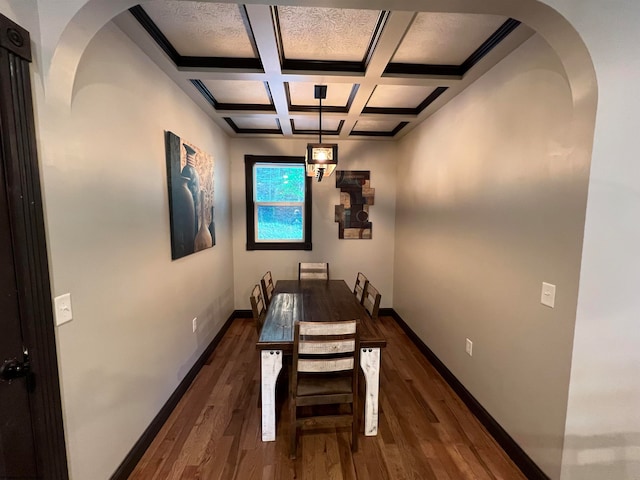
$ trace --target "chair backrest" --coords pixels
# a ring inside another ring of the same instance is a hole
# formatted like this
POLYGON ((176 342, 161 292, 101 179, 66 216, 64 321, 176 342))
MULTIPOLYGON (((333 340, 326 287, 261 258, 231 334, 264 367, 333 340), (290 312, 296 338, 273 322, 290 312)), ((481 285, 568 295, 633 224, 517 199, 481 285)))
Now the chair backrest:
POLYGON ((329 264, 316 262, 317 263, 303 262, 299 262, 299 280, 312 279, 329 280, 329 264))
POLYGON ((274 286, 273 279, 270 271, 267 271, 265 275, 262 277, 261 282, 263 293, 267 308, 270 304, 273 296, 274 286))
POLYGON ((368 281, 365 275, 360 272, 358 272, 353 292, 359 302, 362 303, 364 296, 364 290, 368 281))
POLYGON ((256 329, 259 336, 264 323, 264 319, 266 315, 266 308, 262 293, 259 285, 255 285, 253 289, 250 297, 250 301, 252 309, 253 317, 256 329))
POLYGON ((359 345, 358 320, 345 320, 347 321, 323 322, 296 322, 295 327, 294 342, 293 375, 300 373, 329 373, 353 371, 356 383, 359 364, 359 345))
POLYGON ((372 319, 377 319, 378 315, 379 307, 381 299, 381 295, 377 289, 369 282, 367 282, 364 289, 364 293, 362 303, 365 308, 372 319))

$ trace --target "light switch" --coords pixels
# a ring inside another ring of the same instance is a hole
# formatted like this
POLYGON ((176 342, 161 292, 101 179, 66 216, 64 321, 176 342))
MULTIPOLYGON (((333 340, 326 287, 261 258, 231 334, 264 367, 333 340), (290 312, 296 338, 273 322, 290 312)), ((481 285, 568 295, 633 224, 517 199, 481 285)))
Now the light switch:
POLYGON ((472 352, 473 344, 471 340, 467 338, 466 340, 465 349, 466 353, 470 356, 472 356, 472 352))
POLYGON ((552 308, 554 308, 556 289, 555 285, 544 282, 542 284, 541 303, 552 308))
POLYGON ((59 326, 63 324, 72 320, 72 314, 70 292, 59 296, 54 299, 55 311, 56 325, 59 326))

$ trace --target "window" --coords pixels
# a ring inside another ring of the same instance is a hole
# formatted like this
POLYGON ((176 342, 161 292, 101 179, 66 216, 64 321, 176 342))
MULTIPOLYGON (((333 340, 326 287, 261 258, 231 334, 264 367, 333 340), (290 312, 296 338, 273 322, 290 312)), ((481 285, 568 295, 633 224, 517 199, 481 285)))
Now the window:
POLYGON ((262 156, 245 155, 245 166, 247 225, 247 250, 311 250, 311 178, 306 176, 304 157, 262 156))

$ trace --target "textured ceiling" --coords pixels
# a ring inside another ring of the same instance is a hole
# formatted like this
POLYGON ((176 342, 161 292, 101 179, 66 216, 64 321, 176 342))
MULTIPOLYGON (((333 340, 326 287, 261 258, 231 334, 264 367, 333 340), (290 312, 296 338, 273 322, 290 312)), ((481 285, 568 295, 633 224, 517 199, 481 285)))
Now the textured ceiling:
POLYGON ((257 80, 206 80, 203 83, 219 103, 238 104, 248 104, 271 105, 271 101, 268 89, 264 82, 257 80))
POLYGON ((431 13, 418 13, 398 48, 391 62, 421 64, 450 65, 460 65, 488 38, 508 19, 504 17, 489 15, 470 15, 431 13))
MULTIPOLYGON (((314 96, 314 88, 315 84, 312 82, 293 82, 287 84, 290 95, 290 104, 298 106, 318 106, 319 102, 314 96)), ((332 83, 331 88, 327 90, 326 97, 323 101, 323 106, 346 107, 353 89, 354 85, 349 83, 348 84, 332 83)))
POLYGON ((231 136, 314 137, 319 129, 319 104, 313 93, 315 84, 327 85, 327 98, 323 100, 322 130, 329 138, 376 137, 391 139, 400 138, 456 95, 530 36, 532 31, 514 20, 499 16, 421 12, 402 12, 329 8, 228 4, 157 0, 133 8, 116 18, 115 22, 231 136))
POLYGON ((373 92, 367 103, 367 107, 390 108, 417 108, 423 100, 433 93, 435 87, 394 85, 378 85, 373 92))
POLYGON ((358 62, 364 59, 370 42, 374 33, 379 15, 379 11, 326 8, 296 7, 278 7, 277 11, 282 41, 284 57, 293 60, 354 61, 358 62))
POLYGON ((179 53, 184 56, 239 57, 253 57, 257 56, 246 27, 244 20, 242 7, 234 4, 222 4, 191 2, 168 1, 147 3, 144 8, 146 12, 179 53))

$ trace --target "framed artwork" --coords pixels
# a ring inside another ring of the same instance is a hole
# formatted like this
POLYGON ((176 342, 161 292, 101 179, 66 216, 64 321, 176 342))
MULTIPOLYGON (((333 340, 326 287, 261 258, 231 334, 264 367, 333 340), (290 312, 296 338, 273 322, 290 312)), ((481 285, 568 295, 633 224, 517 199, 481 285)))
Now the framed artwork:
POLYGON ((369 219, 369 207, 374 204, 375 189, 371 188, 370 183, 370 171, 346 171, 338 170, 336 173, 336 188, 340 188, 340 200, 341 204, 335 206, 335 221, 339 223, 339 239, 372 239, 372 225, 369 219))
POLYGON ((166 130, 165 138, 171 233, 171 245, 172 259, 178 259, 198 251, 206 249, 215 245, 214 199, 214 162, 213 157, 190 142, 166 130))

